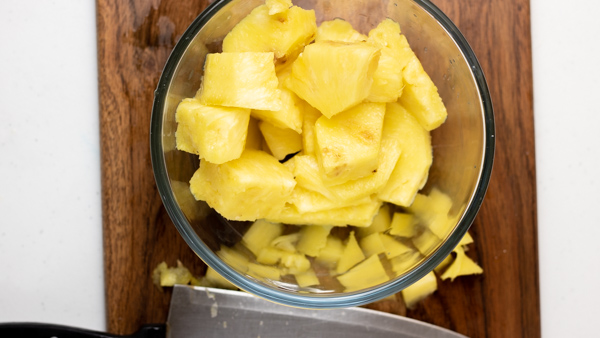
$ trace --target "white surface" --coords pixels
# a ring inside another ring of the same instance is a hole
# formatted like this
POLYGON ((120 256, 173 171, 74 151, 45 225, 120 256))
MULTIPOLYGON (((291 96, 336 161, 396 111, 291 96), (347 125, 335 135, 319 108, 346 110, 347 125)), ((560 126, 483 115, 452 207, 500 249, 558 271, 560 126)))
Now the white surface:
MULTIPOLYGON (((3 0, 0 4, 0 61, 2 67, 0 90, 0 252, 0 321, 44 321, 101 330, 105 328, 102 271, 96 46, 94 1, 35 1, 3 0)), ((600 165, 600 109, 597 102, 600 90, 600 66, 598 62, 600 25, 595 17, 600 5, 592 0, 572 2, 569 7, 587 9, 568 12, 558 0, 531 0, 532 14, 535 111, 542 327, 543 337, 584 337, 597 335, 595 316, 600 299, 599 252, 595 241, 600 238, 599 183, 596 174, 600 165)))
POLYGON ((15 321, 32 321, 58 323, 96 329, 105 329, 103 289, 99 144, 96 45, 94 1, 39 1, 1 0, 0 5, 0 111, 0 266, 0 322, 15 321))
POLYGON ((556 0, 532 0, 533 61, 534 71, 534 99, 538 201, 538 230, 540 265, 540 280, 542 315, 542 333, 544 337, 598 337, 597 321, 598 307, 600 303, 600 252, 597 245, 600 234, 600 182, 598 178, 600 171, 600 106, 598 102, 600 90, 600 64, 597 59, 600 54, 600 23, 596 15, 600 12, 600 3, 594 0, 580 0, 567 3, 556 0))

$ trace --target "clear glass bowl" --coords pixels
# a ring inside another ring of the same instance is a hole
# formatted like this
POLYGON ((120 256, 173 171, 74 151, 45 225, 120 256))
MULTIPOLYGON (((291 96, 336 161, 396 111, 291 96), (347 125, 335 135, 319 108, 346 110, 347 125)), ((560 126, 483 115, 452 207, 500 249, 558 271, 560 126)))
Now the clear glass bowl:
POLYGON ((325 292, 315 289, 300 290, 293 285, 260 280, 239 272, 215 255, 221 244, 230 246, 239 241, 248 224, 226 221, 204 203, 195 201, 189 190, 189 180, 199 165, 198 157, 175 149, 175 108, 184 97, 193 97, 200 86, 205 54, 220 51, 221 41, 230 30, 255 7, 264 3, 259 0, 226 0, 213 3, 194 20, 175 47, 167 62, 156 91, 152 115, 150 140, 153 169, 159 192, 170 217, 189 246, 204 262, 240 288, 265 299, 292 306, 311 308, 331 308, 353 306, 369 303, 400 291, 420 279, 440 263, 455 247, 471 225, 481 205, 491 174, 494 151, 494 120, 492 106, 486 82, 479 63, 464 37, 453 23, 436 7, 427 0, 368 1, 328 0, 298 0, 293 3, 303 8, 315 10, 318 24, 322 21, 343 18, 364 34, 388 17, 399 23, 403 33, 437 87, 448 111, 447 122, 432 132, 434 159, 424 192, 435 186, 450 196, 456 216, 456 224, 451 232, 406 272, 385 283, 369 288, 352 292, 325 292))

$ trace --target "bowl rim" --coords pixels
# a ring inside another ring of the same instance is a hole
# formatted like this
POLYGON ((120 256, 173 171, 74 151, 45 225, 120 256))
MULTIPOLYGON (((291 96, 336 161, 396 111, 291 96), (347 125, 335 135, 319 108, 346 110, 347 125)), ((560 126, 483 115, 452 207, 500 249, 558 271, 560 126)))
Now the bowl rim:
POLYGON ((179 207, 171 189, 164 156, 162 140, 163 112, 169 85, 183 55, 198 32, 217 12, 233 0, 218 0, 211 4, 191 23, 175 46, 165 65, 157 86, 152 110, 150 130, 150 147, 152 167, 160 196, 168 214, 182 237, 194 252, 209 266, 241 289, 260 297, 274 302, 296 307, 322 309, 364 305, 398 292, 419 280, 431 271, 445 259, 458 244, 473 222, 482 204, 491 176, 495 150, 495 123, 490 93, 480 64, 466 39, 450 19, 436 6, 427 0, 410 0, 431 15, 454 41, 468 64, 479 93, 483 110, 484 136, 483 156, 478 182, 470 201, 461 219, 453 231, 441 245, 418 265, 408 272, 392 280, 374 287, 349 293, 319 294, 304 295, 271 288, 241 274, 222 261, 199 237, 190 226, 185 215, 179 207))

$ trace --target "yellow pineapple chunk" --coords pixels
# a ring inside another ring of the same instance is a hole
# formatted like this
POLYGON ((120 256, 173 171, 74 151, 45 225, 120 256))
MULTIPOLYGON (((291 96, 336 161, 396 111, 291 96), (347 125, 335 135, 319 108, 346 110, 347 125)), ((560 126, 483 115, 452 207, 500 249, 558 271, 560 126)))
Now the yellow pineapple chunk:
POLYGON ((273 222, 278 222, 290 224, 305 225, 320 225, 343 226, 351 225, 359 227, 367 227, 372 221, 382 203, 376 199, 371 199, 370 202, 353 206, 349 206, 314 212, 307 212, 303 213, 299 212, 295 206, 291 205, 287 205, 281 209, 270 214, 266 219, 273 222))
POLYGON ((451 254, 450 254, 435 268, 434 267, 434 272, 440 274, 453 262, 453 258, 451 254))
POLYGON ((318 256, 316 257, 316 261, 327 266, 335 267, 343 253, 344 247, 342 240, 340 238, 329 235, 326 240, 326 245, 319 252, 318 256))
POLYGON ((276 267, 259 264, 253 263, 248 263, 248 269, 246 273, 251 276, 258 279, 279 280, 281 276, 281 270, 276 267))
POLYGON ((274 265, 278 264, 284 254, 288 252, 271 246, 266 246, 261 249, 256 256, 256 262, 267 265, 274 265))
POLYGON ((405 289, 401 291, 403 298, 407 308, 411 309, 415 306, 417 302, 423 299, 431 294, 437 290, 437 280, 434 273, 430 272, 421 279, 405 289))
POLYGON ((331 118, 321 117, 317 120, 315 127, 316 139, 317 144, 315 149, 318 162, 324 177, 324 181, 328 184, 339 184, 369 175, 375 172, 378 166, 385 110, 385 105, 380 103, 362 103, 331 118))
POLYGON ((241 108, 203 106, 197 99, 188 98, 183 100, 178 106, 176 112, 177 129, 176 133, 177 149, 197 154, 202 158, 212 163, 219 164, 238 158, 244 149, 248 128, 250 110, 241 108))
POLYGON ((302 148, 302 142, 300 134, 291 129, 282 129, 264 121, 259 122, 259 127, 266 142, 273 156, 279 160, 283 160, 287 155, 299 152, 302 148))
POLYGON ((292 8, 292 1, 290 0, 265 0, 265 4, 269 10, 268 13, 269 15, 273 15, 287 11, 291 6, 292 8))
POLYGON ((265 110, 279 111, 282 107, 281 97, 281 91, 277 88, 278 82, 273 61, 273 53, 248 53, 222 53, 208 54, 205 61, 203 82, 197 96, 202 104, 265 110))
POLYGON ((370 257, 371 256, 380 254, 385 252, 385 248, 380 236, 380 233, 376 232, 369 235, 365 237, 360 240, 360 246, 362 250, 366 257, 370 257))
POLYGON ((373 75, 373 83, 369 94, 366 99, 366 101, 373 102, 394 102, 401 96, 404 86, 402 78, 402 69, 400 61, 394 57, 393 52, 390 48, 385 47, 381 49, 381 56, 379 60, 377 68, 373 75))
POLYGON ((408 209, 412 213, 422 221, 428 228, 432 232, 439 238, 445 238, 448 233, 452 231, 457 222, 457 217, 449 217, 449 213, 452 206, 452 201, 449 196, 445 194, 436 188, 433 188, 429 195, 417 194, 413 203, 408 209))
POLYGON ((379 48, 363 43, 347 43, 328 41, 323 41, 308 45, 293 63, 291 76, 287 81, 286 86, 328 118, 354 106, 364 100, 369 94, 373 80, 372 76, 376 69, 380 55, 379 48))
POLYGON ((230 289, 234 290, 238 288, 237 287, 219 274, 212 268, 208 267, 204 278, 208 283, 210 287, 216 287, 226 289, 230 289))
POLYGON ((419 60, 415 58, 408 63, 403 72, 405 87, 399 101, 419 122, 428 131, 435 129, 445 122, 447 115, 446 109, 438 92, 437 88, 423 68, 419 60))
POLYGON ((371 234, 375 233, 384 232, 391 226, 390 208, 388 204, 384 204, 379 210, 377 214, 373 219, 372 223, 367 227, 358 229, 358 233, 360 237, 365 237, 371 234))
POLYGON ((477 265, 473 260, 466 255, 462 246, 457 246, 454 250, 456 257, 452 263, 441 276, 441 279, 444 280, 450 278, 452 282, 456 277, 463 275, 481 274, 483 272, 482 268, 477 265))
POLYGON ((221 245, 220 250, 216 252, 217 256, 221 258, 224 262, 240 272, 245 273, 248 268, 248 263, 249 259, 244 255, 235 249, 231 248, 221 245))
POLYGON ((271 243, 272 246, 287 252, 292 253, 296 252, 296 244, 300 238, 300 233, 297 232, 289 234, 280 236, 274 239, 271 243))
POLYGON ((306 272, 310 267, 310 262, 307 257, 303 254, 297 253, 298 252, 290 253, 286 252, 282 257, 280 263, 280 267, 284 268, 284 271, 286 271, 286 274, 296 274, 306 272))
POLYGON ((295 274, 294 276, 299 287, 305 287, 317 285, 321 284, 313 269, 309 269, 305 271, 304 272, 295 274))
POLYGON ((291 129, 298 133, 298 134, 302 132, 302 113, 299 107, 301 104, 300 99, 292 92, 284 88, 280 88, 282 107, 279 111, 261 110, 252 110, 252 116, 258 119, 269 123, 277 127, 286 129, 291 129))
POLYGON ((461 240, 458 245, 461 246, 463 245, 467 245, 473 243, 474 241, 472 237, 469 233, 470 232, 466 232, 462 239, 461 240))
POLYGON ((321 194, 317 192, 312 191, 296 186, 292 192, 292 196, 289 202, 301 213, 307 213, 318 212, 360 205, 370 203, 372 199, 368 196, 348 202, 341 203, 338 201, 329 199, 321 194))
POLYGON ((425 229, 419 236, 413 237, 412 241, 416 248, 425 256, 435 249, 435 248, 443 241, 430 231, 425 229))
POLYGON ((432 161, 432 155, 431 138, 429 132, 422 128, 415 118, 411 115, 400 105, 396 103, 392 103, 387 105, 384 124, 384 133, 392 135, 399 141, 402 149, 402 153, 386 185, 378 192, 378 197, 383 200, 397 205, 406 207, 411 205, 415 196, 425 183, 432 161))
POLYGON ((415 234, 415 224, 413 219, 414 217, 413 215, 404 213, 396 212, 393 216, 390 228, 390 234, 401 237, 413 237, 415 234))
POLYGON ((323 115, 319 111, 311 106, 307 103, 303 101, 303 119, 302 134, 303 150, 303 154, 307 155, 311 155, 315 153, 315 134, 314 130, 316 121, 323 115))
POLYGON ((336 267, 336 272, 339 274, 343 273, 347 271, 352 267, 366 258, 358 243, 356 239, 353 231, 351 231, 348 238, 336 267))
POLYGON ((318 163, 315 156, 307 155, 296 155, 294 158, 295 165, 294 170, 294 175, 297 183, 297 187, 301 187, 308 190, 318 193, 328 198, 329 200, 334 201, 339 198, 339 197, 328 189, 323 182, 318 165, 318 163))
POLYGON ((250 116, 250 120, 248 126, 248 130, 246 140, 245 149, 261 150, 261 145, 263 141, 262 135, 258 126, 258 121, 250 116))
POLYGON ((315 42, 326 41, 355 42, 363 42, 367 40, 367 36, 360 33, 353 28, 351 24, 344 20, 339 18, 329 21, 325 21, 321 23, 317 30, 315 38, 315 42))
POLYGON ((243 244, 254 254, 258 256, 259 252, 270 244, 273 240, 281 235, 283 231, 283 225, 276 223, 271 223, 261 219, 254 222, 246 232, 242 238, 243 244))
POLYGON ((411 250, 405 253, 390 259, 390 263, 392 267, 392 271, 398 276, 402 275, 410 269, 417 265, 417 263, 421 260, 422 256, 419 252, 411 250))
POLYGON ((317 30, 315 14, 313 10, 305 10, 299 7, 295 6, 283 11, 278 8, 273 1, 271 4, 258 6, 232 29, 223 40, 223 52, 273 52, 279 63, 284 63, 287 59, 291 59, 307 44, 312 41, 317 30), (280 12, 270 16, 270 12, 280 12))
POLYGON ((390 19, 386 19, 378 24, 378 26, 370 31, 368 37, 368 43, 381 48, 385 47, 391 49, 394 58, 399 61, 400 70, 405 68, 405 67, 411 60, 416 59, 416 56, 410 47, 405 36, 401 34, 401 30, 399 24, 390 19))
POLYGON ((314 257, 318 256, 320 250, 326 246, 328 235, 332 228, 331 226, 304 226, 300 231, 301 236, 298 242, 296 247, 298 252, 314 257))
POLYGON ((345 287, 345 292, 350 292, 375 286, 383 283, 389 280, 389 278, 380 260, 376 254, 368 258, 354 267, 346 273, 337 277, 338 281, 345 287))
POLYGON ((164 262, 160 263, 153 271, 153 278, 154 282, 157 286, 164 287, 170 287, 176 284, 187 284, 192 281, 193 277, 189 270, 178 260, 176 267, 170 267, 164 262))
POLYGON ((409 247, 393 238, 393 237, 386 234, 380 234, 380 239, 385 249, 384 253, 388 259, 391 259, 411 251, 413 250, 409 247))
POLYGON ((291 172, 273 157, 261 151, 247 149, 243 152, 240 158, 218 165, 204 161, 200 162, 200 167, 194 174, 190 181, 190 188, 195 199, 206 201, 210 207, 214 209, 224 217, 231 220, 245 220, 254 221, 282 208, 291 194, 296 183, 291 172))

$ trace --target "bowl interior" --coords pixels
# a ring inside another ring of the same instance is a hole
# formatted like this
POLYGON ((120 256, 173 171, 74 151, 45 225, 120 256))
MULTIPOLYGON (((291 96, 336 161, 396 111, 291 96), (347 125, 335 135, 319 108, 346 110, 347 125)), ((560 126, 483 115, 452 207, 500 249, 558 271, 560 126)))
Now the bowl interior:
POLYGON ((379 286, 351 293, 302 290, 309 292, 299 294, 296 285, 257 280, 240 273, 221 261, 215 254, 221 245, 231 246, 238 242, 250 223, 225 221, 204 203, 195 201, 189 190, 189 180, 199 165, 198 157, 175 149, 175 109, 183 98, 194 96, 201 83, 205 56, 209 53, 220 52, 221 41, 228 32, 255 7, 264 3, 258 0, 234 0, 214 3, 195 20, 180 40, 167 63, 157 89, 151 127, 151 149, 156 181, 164 203, 173 221, 188 244, 208 265, 243 289, 273 301, 295 306, 319 308, 357 305, 370 302, 401 290, 429 272, 451 252, 471 224, 481 204, 490 177, 494 146, 494 127, 492 109, 488 91, 480 66, 463 36, 444 14, 429 2, 405 0, 389 1, 324 1, 296 0, 293 4, 316 11, 317 23, 339 17, 349 22, 364 35, 386 17, 399 23, 412 48, 436 85, 448 111, 447 122, 431 133, 434 159, 424 193, 435 187, 449 195, 453 202, 451 214, 456 215, 457 224, 450 233, 422 259, 400 276, 379 286))

